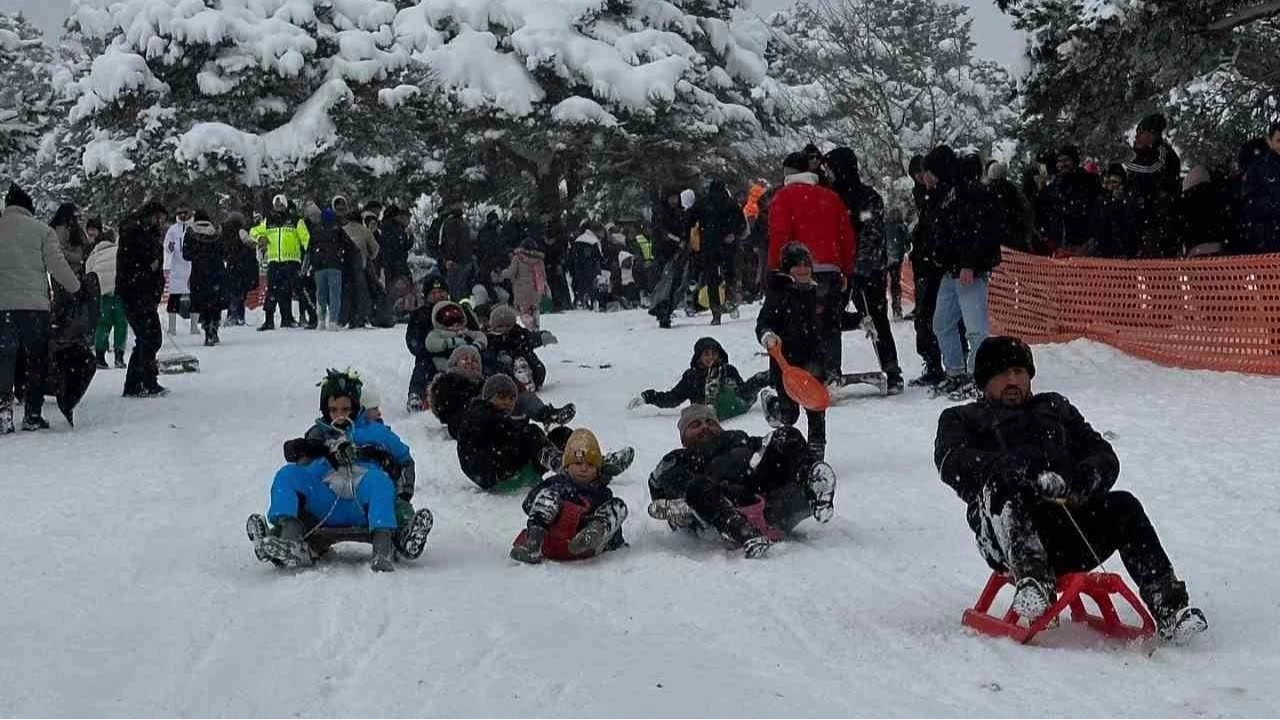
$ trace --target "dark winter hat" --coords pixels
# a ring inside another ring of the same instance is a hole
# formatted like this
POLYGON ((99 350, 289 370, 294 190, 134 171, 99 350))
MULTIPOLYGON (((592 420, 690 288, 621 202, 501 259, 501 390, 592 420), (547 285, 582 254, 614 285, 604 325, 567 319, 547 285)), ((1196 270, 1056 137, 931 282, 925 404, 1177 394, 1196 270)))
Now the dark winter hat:
POLYGON ((1080 164, 1081 157, 1079 148, 1073 145, 1065 145, 1058 149, 1055 157, 1060 157, 1065 156, 1072 160, 1073 163, 1080 164))
POLYGON ((925 167, 925 158, 921 155, 914 155, 910 160, 908 170, 908 175, 913 176, 924 171, 925 167))
POLYGON ((504 334, 516 326, 517 322, 517 315, 514 309, 508 305, 498 305, 491 310, 488 322, 489 331, 495 334, 504 334))
POLYGON ((324 208, 320 214, 320 220, 322 224, 329 225, 335 224, 337 221, 337 213, 331 208, 324 208))
POLYGON ((502 395, 516 396, 518 393, 518 388, 514 380, 509 376, 505 374, 497 374, 488 378, 482 387, 481 396, 485 401, 492 400, 495 396, 502 395))
POLYGON ((321 389, 320 398, 320 409, 321 415, 325 420, 329 420, 328 400, 339 397, 347 397, 351 399, 354 412, 358 413, 361 407, 362 382, 358 375, 352 370, 339 371, 334 369, 328 369, 325 378, 319 384, 321 389))
POLYGON ((34 214, 35 210, 34 203, 31 197, 20 187, 15 183, 10 185, 4 200, 6 207, 17 207, 25 209, 34 214))
POLYGON ((684 437, 685 432, 690 424, 698 420, 719 422, 715 409, 709 406, 700 404, 693 404, 683 409, 681 413, 678 422, 678 431, 681 437, 684 437))
POLYGON ((854 151, 847 147, 837 147, 826 155, 827 166, 831 169, 838 182, 856 185, 861 183, 859 161, 854 151))
POLYGON ((942 180, 953 180, 958 173, 958 160, 954 150, 947 145, 940 145, 929 152, 924 161, 924 170, 931 173, 936 177, 942 180))
POLYGON ((812 255, 809 249, 801 243, 793 241, 783 247, 780 254, 779 267, 780 271, 787 274, 795 265, 805 264, 811 266, 813 265, 812 255))
POLYGON ((1138 125, 1137 130, 1140 132, 1150 132, 1157 135, 1161 135, 1167 127, 1167 119, 1162 113, 1156 113, 1147 116, 1142 119, 1138 125))
POLYGON ((103 229, 104 229, 102 221, 100 218, 92 218, 86 222, 85 227, 86 230, 95 229, 102 233, 103 229))
POLYGON ((983 341, 977 351, 975 358, 974 380, 977 388, 984 389, 991 379, 1013 367, 1022 367, 1026 369, 1030 377, 1035 378, 1035 366, 1031 350, 1028 345, 1018 338, 1007 336, 992 336, 983 341))
POLYGON ((445 278, 441 275, 437 273, 432 273, 424 278, 423 283, 423 297, 426 298, 434 290, 441 290, 448 292, 449 289, 445 278))
POLYGON ((809 167, 809 157, 803 153, 792 153, 785 158, 783 165, 784 171, 791 173, 796 173, 807 172, 809 167))

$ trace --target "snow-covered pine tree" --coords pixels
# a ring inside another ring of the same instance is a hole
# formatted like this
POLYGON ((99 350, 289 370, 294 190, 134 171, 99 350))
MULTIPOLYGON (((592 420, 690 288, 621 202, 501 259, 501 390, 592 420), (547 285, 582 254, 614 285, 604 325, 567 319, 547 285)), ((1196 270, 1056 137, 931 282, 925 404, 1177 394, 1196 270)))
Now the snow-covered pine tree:
POLYGON ((996 144, 1014 136, 1017 116, 1016 91, 1007 71, 996 63, 975 57, 967 8, 934 0, 806 0, 787 12, 776 14, 770 21, 776 32, 788 38, 775 61, 780 77, 793 88, 792 105, 810 120, 803 132, 807 139, 849 146, 857 152, 868 176, 892 180, 904 176, 910 157, 944 143, 989 155, 996 144))
POLYGON ((43 36, 23 15, 0 12, 0 178, 6 187, 13 180, 31 188, 37 177, 37 167, 33 159, 41 139, 57 121, 52 80, 53 51, 43 42, 43 36))
POLYGON ((372 0, 78 0, 68 27, 74 32, 105 47, 75 84, 76 102, 69 115, 83 151, 81 161, 93 205, 121 210, 148 197, 180 193, 198 203, 248 202, 276 192, 325 198, 339 190, 359 197, 367 190, 359 185, 371 177, 413 177, 429 169, 400 127, 428 75, 400 42, 395 3, 372 0), (338 128, 364 128, 343 134, 338 128))
POLYGON ((450 143, 445 184, 452 192, 478 198, 533 199, 540 208, 556 211, 566 204, 589 210, 639 203, 644 188, 691 170, 723 168, 737 141, 757 133, 772 120, 768 101, 778 92, 764 59, 770 32, 755 16, 740 11, 735 0, 688 0, 679 4, 658 0, 551 0, 538 3, 485 0, 457 3, 428 0, 403 13, 397 28, 445 89, 463 142, 450 143))
POLYGON ((1280 73, 1274 60, 1280 52, 1280 0, 1180 0, 1176 2, 1139 2, 1135 0, 997 0, 999 4, 1032 39, 1032 68, 1024 88, 1028 139, 1043 149, 1067 142, 1078 144, 1089 154, 1105 158, 1126 157, 1130 130, 1143 115, 1158 110, 1170 115, 1170 135, 1188 162, 1218 164, 1231 158, 1238 144, 1265 132, 1266 123, 1280 114, 1280 73))

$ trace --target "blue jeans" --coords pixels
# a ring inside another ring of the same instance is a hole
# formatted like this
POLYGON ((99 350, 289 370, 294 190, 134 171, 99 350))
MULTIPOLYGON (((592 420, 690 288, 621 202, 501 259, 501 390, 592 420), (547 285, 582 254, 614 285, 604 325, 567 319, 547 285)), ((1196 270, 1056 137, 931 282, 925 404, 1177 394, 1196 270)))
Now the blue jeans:
POLYGON ((342 305, 342 288, 343 284, 342 271, 338 269, 323 269, 314 271, 314 277, 316 284, 317 303, 321 319, 328 318, 337 323, 341 317, 342 305))
POLYGON ((331 468, 326 460, 317 460, 307 464, 291 464, 279 469, 272 483, 268 519, 274 524, 282 518, 297 518, 304 504, 308 513, 323 521, 323 527, 367 527, 371 530, 394 529, 398 526, 395 511, 395 484, 384 472, 371 466, 363 466, 370 471, 360 481, 353 499, 340 499, 323 480, 331 468))
POLYGON ((976 350, 988 334, 988 294, 989 274, 975 274, 974 282, 968 287, 962 286, 958 278, 948 273, 942 277, 933 318, 933 329, 940 347, 944 368, 948 374, 973 373, 976 350), (970 351, 966 360, 960 334, 960 324, 963 319, 970 351))

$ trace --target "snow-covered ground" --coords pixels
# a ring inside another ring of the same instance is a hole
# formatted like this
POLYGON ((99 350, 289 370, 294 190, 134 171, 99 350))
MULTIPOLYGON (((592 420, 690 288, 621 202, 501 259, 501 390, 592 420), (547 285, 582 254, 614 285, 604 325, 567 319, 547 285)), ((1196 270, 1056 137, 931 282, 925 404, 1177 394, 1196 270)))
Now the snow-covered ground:
MULTIPOLYGON (((687 365, 693 341, 708 330, 704 316, 662 332, 641 312, 608 315, 574 313, 545 319, 563 343, 541 352, 550 369, 549 400, 578 403, 579 423, 596 429, 607 450, 629 443, 638 449, 636 465, 614 485, 633 510, 625 531, 632 547, 588 563, 515 567, 506 553, 523 520, 518 498, 482 495, 458 472, 455 453, 432 418, 406 416, 399 406, 411 368, 402 329, 344 333, 223 331, 224 346, 199 351, 202 373, 161 379, 174 391, 161 401, 123 401, 121 371, 101 371, 79 413, 79 427, 0 439, 5 513, 0 528, 4 580, 0 594, 0 715, 273 716, 529 715, 612 716, 974 715, 991 716, 1256 716, 1280 713, 1280 575, 1276 570, 1280 493, 1274 473, 1280 382, 1247 376, 1166 370, 1087 342, 1037 349, 1037 388, 1065 392, 1099 429, 1112 432, 1124 468, 1120 484, 1141 496, 1212 630, 1188 648, 1115 645, 1069 627, 1046 634, 1032 647, 974 636, 958 622, 987 577, 956 497, 938 480, 930 459, 936 419, 944 405, 916 390, 898 398, 855 397, 831 411, 829 458, 842 478, 835 519, 755 561, 672 532, 645 516, 647 474, 677 441, 674 411, 625 411, 626 400, 646 387, 670 386, 687 365), (243 532, 245 515, 263 510, 282 441, 303 431, 318 412, 317 382, 326 367, 356 366, 388 398, 388 421, 412 445, 419 464, 419 500, 431 506, 438 520, 423 560, 385 576, 367 570, 367 547, 350 547, 318 569, 290 575, 256 562, 243 532)), ((745 374, 761 367, 746 316, 716 332, 745 374)), ((872 368, 871 349, 849 334, 845 370, 872 368)), ((910 326, 899 323, 897 342, 908 367, 916 365, 910 326)), ((761 433, 767 428, 758 410, 734 425, 761 433)))

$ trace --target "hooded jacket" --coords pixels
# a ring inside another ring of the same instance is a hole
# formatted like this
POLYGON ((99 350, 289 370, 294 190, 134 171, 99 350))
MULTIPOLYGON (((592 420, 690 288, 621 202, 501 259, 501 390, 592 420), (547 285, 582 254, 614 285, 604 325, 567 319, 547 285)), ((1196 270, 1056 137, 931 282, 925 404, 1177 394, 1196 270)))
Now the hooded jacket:
POLYGON ((118 243, 114 241, 100 240, 94 247, 86 261, 85 272, 96 274, 99 280, 102 295, 113 295, 115 291, 116 271, 118 243))
POLYGON ((527 432, 530 427, 527 419, 502 414, 492 403, 481 398, 474 398, 467 406, 457 424, 457 452, 460 466, 464 474, 482 488, 489 489, 519 471, 532 461, 533 450, 527 439, 527 432))
POLYGON ((120 240, 117 256, 116 296, 128 304, 139 307, 158 305, 164 292, 165 282, 163 267, 164 248, 158 229, 146 229, 140 216, 127 221, 120 231, 120 240))
POLYGON ((689 369, 685 371, 676 386, 667 391, 646 391, 644 399, 647 403, 662 408, 675 408, 686 402, 715 407, 723 386, 735 388, 744 384, 739 371, 731 364, 727 352, 715 338, 703 337, 695 343, 689 369), (699 358, 708 347, 718 351, 720 360, 710 368, 704 368, 699 358))
POLYGON ((537 307, 548 288, 544 260, 545 254, 534 247, 535 241, 527 240, 516 249, 507 268, 502 273, 503 278, 511 280, 514 305, 518 308, 530 308, 537 307))
POLYGON ((437 304, 431 311, 432 324, 433 328, 427 335, 424 343, 426 352, 432 357, 438 371, 442 372, 448 369, 448 360, 454 349, 466 345, 474 345, 483 352, 487 344, 486 335, 478 330, 466 329, 460 332, 451 330, 444 326, 440 319, 441 312, 448 307, 459 308, 470 321, 469 315, 463 306, 446 300, 437 304))
MULTIPOLYGON (((822 368, 825 361, 824 352, 825 344, 822 339, 817 317, 818 292, 816 282, 805 285, 796 282, 790 275, 781 272, 771 274, 767 281, 764 303, 757 317, 756 334, 757 340, 762 340, 766 333, 771 332, 781 339, 784 357, 792 364, 809 369, 822 368)), ((780 372, 771 358, 771 368, 776 375, 780 372)))

